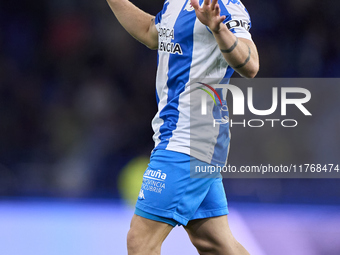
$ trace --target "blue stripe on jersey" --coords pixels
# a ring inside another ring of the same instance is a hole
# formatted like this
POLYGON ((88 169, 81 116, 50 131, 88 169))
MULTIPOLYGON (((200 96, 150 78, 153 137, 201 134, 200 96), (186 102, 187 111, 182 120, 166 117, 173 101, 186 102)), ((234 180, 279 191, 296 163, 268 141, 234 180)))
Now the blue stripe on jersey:
POLYGON ((246 6, 244 9, 247 13, 249 17, 250 22, 249 23, 249 31, 251 29, 252 25, 252 24, 249 12, 248 11, 246 8, 246 6))
POLYGON ((157 14, 155 18, 155 23, 156 25, 161 22, 162 16, 166 11, 169 4, 169 1, 166 1, 163 6, 163 7, 162 11, 157 14))
MULTIPOLYGON (((217 142, 214 148, 214 152, 212 157, 211 164, 219 164, 217 165, 224 164, 226 162, 228 154, 228 148, 230 140, 229 135, 229 123, 227 124, 223 124, 219 125, 219 133, 217 138, 217 142)), ((217 106, 215 105, 213 109, 213 115, 214 119, 221 119, 222 115, 220 111, 222 106, 217 106)), ((221 96, 223 96, 222 89, 216 89, 217 92, 220 96, 222 100, 223 105, 227 105, 226 99, 221 96)), ((227 112, 227 116, 229 117, 229 112, 227 112)), ((217 98, 215 94, 216 100, 217 98)))
MULTIPOLYGON (((155 90, 156 96, 156 100, 158 106, 159 103, 159 98, 157 88, 157 86, 155 90)), ((157 68, 159 64, 159 54, 157 54, 157 68)))
MULTIPOLYGON (((228 79, 231 78, 232 74, 233 76, 234 70, 231 66, 228 66, 226 73, 223 79, 224 81, 224 79, 228 79)), ((229 83, 229 82, 230 81, 226 82, 229 83)))
POLYGON ((187 13, 189 12, 182 12, 186 5, 186 1, 174 25, 174 38, 171 42, 180 42, 183 54, 184 55, 174 54, 170 54, 169 59, 168 82, 167 80, 168 93, 167 104, 160 112, 159 116, 164 122, 160 129, 160 134, 159 138, 161 141, 155 149, 166 149, 173 132, 176 128, 179 117, 179 112, 178 108, 179 104, 179 96, 185 89, 185 85, 189 80, 190 68, 192 60, 193 44, 193 32, 196 19, 185 15, 196 15, 195 12, 187 13))
POLYGON ((156 100, 158 106, 159 103, 159 98, 157 90, 157 88, 155 92, 156 92, 156 100))

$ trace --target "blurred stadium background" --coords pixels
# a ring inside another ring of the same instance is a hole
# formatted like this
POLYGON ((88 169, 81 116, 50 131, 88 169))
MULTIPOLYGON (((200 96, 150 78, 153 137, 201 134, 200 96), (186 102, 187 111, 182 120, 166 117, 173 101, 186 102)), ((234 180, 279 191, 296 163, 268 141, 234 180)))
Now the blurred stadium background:
MULTIPOLYGON (((151 120, 156 111, 154 80, 156 68, 156 54, 134 40, 121 28, 104 0, 100 1, 77 0, 15 1, 1 0, 0 5, 0 253, 8 255, 39 254, 125 254, 125 237, 133 210, 130 203, 138 195, 131 185, 138 188, 149 154, 153 147, 151 120)), ((232 213, 230 217, 232 229, 252 254, 340 255, 340 179, 225 179, 225 185, 232 213)), ((243 0, 252 18, 253 27, 251 31, 259 50, 261 66, 259 77, 294 77, 337 78, 340 74, 340 45, 337 39, 340 32, 340 22, 338 18, 339 2, 328 0, 263 0, 257 1, 243 0)), ((312 125, 305 130, 309 136, 276 132, 269 135, 254 138, 248 129, 234 130, 230 159, 233 164, 266 162, 268 158, 277 163, 340 163, 340 107, 339 102, 340 86, 325 90, 320 84, 316 99, 309 103, 311 108, 324 110, 319 125, 312 125), (300 148, 299 153, 292 153, 292 148, 300 148)), ((166 242, 163 254, 196 254, 181 228, 177 228, 166 242)), ((145 11, 155 14, 162 8, 162 1, 132 1, 145 11)))

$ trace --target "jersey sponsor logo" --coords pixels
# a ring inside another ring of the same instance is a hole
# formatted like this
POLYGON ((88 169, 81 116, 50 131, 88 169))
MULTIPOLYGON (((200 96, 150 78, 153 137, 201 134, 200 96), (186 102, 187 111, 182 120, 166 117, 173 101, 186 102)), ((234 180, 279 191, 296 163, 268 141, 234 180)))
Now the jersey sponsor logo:
POLYGON ((174 29, 170 29, 165 27, 160 27, 159 30, 159 36, 161 40, 167 40, 172 39, 173 41, 174 37, 174 29))
POLYGON ((239 0, 228 0, 227 6, 228 5, 231 3, 233 4, 237 4, 240 5, 241 4, 239 0))
POLYGON ((179 43, 176 43, 172 41, 175 39, 174 34, 174 30, 173 28, 171 29, 165 27, 161 27, 160 29, 159 27, 159 51, 161 51, 173 54, 177 54, 182 55, 183 53, 182 49, 179 43))
POLYGON ((164 42, 160 42, 159 49, 161 51, 173 54, 177 54, 182 55, 183 53, 181 47, 179 43, 176 43, 176 44, 172 42, 170 43, 164 42))
POLYGON ((247 30, 248 32, 250 29, 250 24, 245 20, 231 20, 227 22, 226 25, 230 31, 230 29, 239 28, 243 28, 247 30))

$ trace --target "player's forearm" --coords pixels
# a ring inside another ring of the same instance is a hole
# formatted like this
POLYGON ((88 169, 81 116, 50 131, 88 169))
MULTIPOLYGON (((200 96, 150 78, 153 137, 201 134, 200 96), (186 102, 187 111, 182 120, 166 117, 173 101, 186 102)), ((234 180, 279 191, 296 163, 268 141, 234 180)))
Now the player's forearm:
POLYGON ((237 38, 226 26, 221 23, 221 29, 217 32, 213 32, 215 38, 217 42, 224 57, 230 66, 231 66, 241 75, 247 78, 254 78, 258 72, 259 68, 259 60, 257 50, 255 46, 251 41, 241 38, 237 38))
POLYGON ((156 31, 152 31, 152 24, 154 18, 155 17, 147 13, 146 13, 137 7, 127 0, 107 0, 108 3, 111 9, 118 20, 128 33, 132 35, 136 39, 148 47, 155 50, 158 46, 158 39, 156 35, 156 31))

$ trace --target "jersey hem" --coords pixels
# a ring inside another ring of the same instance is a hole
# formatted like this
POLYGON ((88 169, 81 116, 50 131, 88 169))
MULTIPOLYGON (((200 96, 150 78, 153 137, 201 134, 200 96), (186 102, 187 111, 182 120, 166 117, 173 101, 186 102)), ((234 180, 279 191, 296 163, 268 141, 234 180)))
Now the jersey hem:
POLYGON ((225 166, 226 162, 224 161, 220 161, 216 159, 213 159, 207 160, 206 155, 204 155, 194 150, 191 150, 190 155, 195 158, 211 165, 217 165, 222 167, 225 166))
POLYGON ((214 159, 207 159, 206 155, 204 155, 194 150, 186 148, 176 148, 169 147, 165 148, 155 148, 154 147, 153 152, 157 150, 165 150, 172 151, 185 154, 189 156, 191 156, 199 160, 209 164, 211 165, 215 165, 220 166, 222 167, 226 165, 226 161, 221 161, 214 159))

